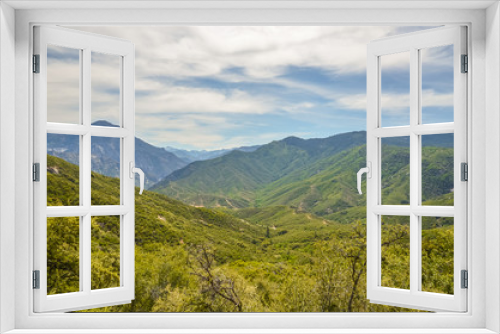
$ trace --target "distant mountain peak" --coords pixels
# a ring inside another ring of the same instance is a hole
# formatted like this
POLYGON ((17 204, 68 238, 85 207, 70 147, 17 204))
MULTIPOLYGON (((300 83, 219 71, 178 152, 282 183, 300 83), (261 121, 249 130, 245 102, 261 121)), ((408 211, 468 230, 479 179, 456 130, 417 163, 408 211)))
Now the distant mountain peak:
POLYGON ((94 122, 93 121, 92 125, 97 126, 116 127, 120 127, 119 126, 111 123, 105 120, 99 120, 94 122))
POLYGON ((303 142, 304 140, 304 139, 294 136, 291 136, 284 138, 282 141, 287 144, 294 144, 299 142, 303 142))
POLYGON ((232 152, 237 151, 248 152, 252 152, 256 150, 262 146, 260 145, 256 145, 252 146, 244 146, 227 149, 222 149, 207 151, 209 150, 188 150, 178 149, 171 146, 167 146, 163 149, 174 154, 180 158, 186 161, 191 162, 208 160, 223 156, 232 152))

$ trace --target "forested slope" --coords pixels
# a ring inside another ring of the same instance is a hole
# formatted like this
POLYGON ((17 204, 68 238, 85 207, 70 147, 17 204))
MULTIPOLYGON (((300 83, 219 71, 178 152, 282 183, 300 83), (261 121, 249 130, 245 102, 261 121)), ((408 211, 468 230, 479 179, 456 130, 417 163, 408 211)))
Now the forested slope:
MULTIPOLYGON (((105 308, 97 311, 132 312, 280 312, 402 311, 402 309, 372 304, 366 299, 366 237, 363 219, 348 222, 329 219, 288 206, 271 206, 263 208, 229 209, 213 209, 193 207, 160 194, 145 191, 143 195, 136 195, 136 299, 130 304, 105 308)), ((73 279, 79 275, 74 259, 78 257, 77 237, 78 221, 54 221, 49 223, 48 231, 49 273, 49 293, 56 293, 79 288, 73 279)), ((444 241, 452 240, 453 230, 450 220, 427 221, 423 234, 424 260, 431 265, 425 269, 429 274, 424 282, 430 291, 453 291, 452 264, 450 268, 450 249, 444 241)), ((102 288, 116 285, 118 281, 117 241, 120 236, 114 219, 98 217, 92 221, 93 253, 92 288, 102 288)), ((401 275, 408 258, 408 228, 402 222, 395 220, 386 224, 383 263, 388 270, 383 282, 389 286, 404 285, 405 276, 401 275)), ((74 189, 78 182, 78 167, 58 158, 48 156, 48 202, 54 204, 76 205, 74 189)), ((92 196, 94 204, 107 204, 118 201, 118 180, 93 173, 92 178, 94 186, 92 196)))

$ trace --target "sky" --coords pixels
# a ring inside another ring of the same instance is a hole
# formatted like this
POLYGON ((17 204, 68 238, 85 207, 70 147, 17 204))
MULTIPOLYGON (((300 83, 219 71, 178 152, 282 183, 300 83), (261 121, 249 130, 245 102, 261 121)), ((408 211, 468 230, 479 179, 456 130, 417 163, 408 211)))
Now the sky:
MULTIPOLYGON (((327 137, 339 133, 366 129, 366 47, 370 41, 392 35, 425 29, 425 27, 251 26, 176 26, 168 27, 142 26, 136 27, 70 27, 95 33, 127 39, 135 43, 136 57, 135 85, 136 89, 136 135, 154 145, 161 147, 171 146, 182 149, 210 150, 268 143, 290 136, 305 138, 327 137)), ((447 46, 422 51, 422 121, 426 123, 453 121, 453 94, 452 49, 447 46)), ((51 46, 49 53, 48 91, 49 121, 78 122, 78 51, 51 46)), ((409 54, 382 56, 382 126, 408 125, 409 120, 409 54)), ((92 53, 92 120, 105 119, 117 124, 119 106, 119 59, 115 56, 92 53)))

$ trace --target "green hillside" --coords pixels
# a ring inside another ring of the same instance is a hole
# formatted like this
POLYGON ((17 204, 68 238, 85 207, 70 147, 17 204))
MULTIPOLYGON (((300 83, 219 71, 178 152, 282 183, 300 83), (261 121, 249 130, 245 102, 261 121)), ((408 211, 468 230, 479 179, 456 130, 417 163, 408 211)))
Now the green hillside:
MULTIPOLYGON (((337 213, 351 208, 357 211, 365 205, 366 197, 358 194, 355 185, 357 171, 366 164, 366 146, 359 146, 342 152, 319 161, 306 168, 294 172, 276 181, 257 191, 255 204, 259 207, 263 207, 271 205, 289 205, 295 207, 300 211, 311 212, 320 216, 332 219, 339 219, 337 213)), ((435 200, 452 199, 453 179, 453 152, 452 148, 424 147, 422 154, 422 201, 436 205, 435 200)), ((409 151, 402 147, 390 145, 384 145, 382 151, 382 196, 384 204, 409 204, 409 151)), ((440 205, 454 205, 452 201, 446 204, 441 201, 440 205)), ((359 219, 365 216, 364 210, 361 215, 354 218, 359 219)), ((364 190, 366 181, 362 181, 364 190)))
POLYGON ((295 207, 298 211, 311 213, 328 218, 337 212, 350 208, 364 206, 366 199, 365 195, 360 196, 355 188, 356 174, 358 170, 366 164, 366 151, 365 146, 359 146, 323 159, 305 168, 296 171, 268 185, 257 191, 255 204, 259 207, 264 207, 272 205, 287 205, 295 207))
MULTIPOLYGON (((358 194, 355 183, 357 171, 366 165, 366 149, 364 143, 364 132, 354 132, 321 139, 304 140, 292 137, 263 146, 254 152, 235 152, 219 158, 193 163, 169 176, 161 182, 154 186, 151 190, 168 195, 189 204, 198 206, 239 208, 284 205, 291 206, 302 212, 310 212, 323 217, 333 219, 339 218, 337 213, 343 211, 354 211, 360 213, 347 217, 359 219, 365 215, 359 208, 365 204, 365 197, 358 194)), ((436 201, 439 196, 448 194, 447 198, 452 198, 453 182, 453 159, 452 138, 446 134, 445 138, 434 136, 426 137, 422 153, 422 201, 436 201)), ((408 142, 399 138, 389 138, 382 147, 382 204, 401 205, 409 205, 409 150, 408 142)))
MULTIPOLYGON (((136 195, 136 299, 130 304, 88 311, 124 312, 305 312, 406 311, 398 308, 371 304, 366 299, 366 239, 364 222, 354 220, 347 224, 324 218, 286 206, 232 210, 199 208, 187 205, 157 193, 146 191, 140 196, 136 195)), ((48 287, 51 294, 78 290, 78 218, 56 218, 48 222, 48 287)), ((119 232, 116 217, 93 217, 92 222, 92 288, 117 286, 119 270, 118 248, 119 232)), ((445 247, 454 234, 449 221, 431 221, 426 224, 430 229, 423 232, 424 252, 428 265, 425 269, 431 273, 440 272, 439 278, 431 275, 424 283, 428 290, 450 292, 450 257, 443 257, 438 247, 445 247)), ((48 156, 48 202, 54 205, 70 203, 76 204, 74 187, 78 184, 78 167, 58 158, 48 156)), ((396 273, 407 256, 404 250, 408 231, 398 221, 386 225, 389 232, 384 248, 390 273, 396 273)), ((94 204, 107 204, 118 201, 118 179, 92 174, 94 188, 92 195, 94 204)), ((389 274, 385 281, 389 285, 400 284, 401 276, 389 274)))
POLYGON ((151 188, 151 190, 176 198, 188 204, 211 207, 222 206, 236 208, 251 206, 256 199, 255 191, 298 170, 306 168, 316 161, 343 151, 347 149, 361 145, 365 142, 365 132, 353 132, 322 139, 311 139, 307 140, 291 137, 265 145, 253 152, 234 151, 224 156, 212 160, 195 162, 173 173, 151 188))

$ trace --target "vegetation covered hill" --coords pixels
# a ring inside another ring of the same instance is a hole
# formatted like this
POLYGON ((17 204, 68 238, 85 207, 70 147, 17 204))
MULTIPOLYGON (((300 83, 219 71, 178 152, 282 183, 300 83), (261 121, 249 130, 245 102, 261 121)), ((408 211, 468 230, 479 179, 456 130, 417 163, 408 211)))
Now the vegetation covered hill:
POLYGON ((278 180, 294 172, 308 167, 315 162, 343 151, 364 144, 366 132, 353 132, 322 139, 310 139, 306 140, 294 137, 290 137, 262 146, 254 152, 248 152, 234 151, 222 157, 206 161, 195 162, 171 174, 150 189, 170 196, 189 204, 210 207, 223 206, 237 208, 252 206, 255 200, 255 192, 270 183, 278 180))
MULTIPOLYGON (((180 169, 189 163, 162 148, 156 147, 136 137, 135 143, 136 157, 136 166, 142 169, 146 176, 146 189, 161 180, 175 170, 180 169)), ((116 138, 92 137, 92 170, 106 176, 118 177, 120 168, 120 141, 116 138)), ((79 164, 79 137, 72 135, 47 134, 47 142, 48 154, 62 158, 67 161, 77 165, 79 164)), ((117 126, 105 121, 97 121, 92 125, 101 126, 114 127, 117 126)))
MULTIPOLYGON (((302 212, 310 212, 326 218, 339 218, 336 213, 351 209, 360 213, 354 217, 359 218, 365 215, 359 208, 364 206, 365 197, 358 194, 355 185, 357 171, 366 165, 366 149, 364 143, 365 132, 357 132, 320 139, 304 140, 292 137, 263 146, 253 153, 235 152, 212 160, 193 163, 173 173, 150 189, 165 194, 189 204, 198 206, 239 208, 284 205, 291 206, 302 212)), ((440 196, 452 193, 453 187, 453 160, 453 135, 424 136, 422 155, 422 201, 435 200, 440 196)), ((382 149, 382 194, 383 204, 409 205, 409 143, 407 138, 392 138, 384 142, 382 149)))
POLYGON ((228 149, 210 150, 212 151, 204 150, 185 150, 172 147, 168 146, 164 149, 173 153, 178 157, 185 161, 190 163, 196 161, 200 161, 212 159, 225 155, 233 151, 237 151, 250 152, 254 151, 260 147, 260 145, 255 145, 251 146, 245 146, 228 149))
MULTIPOLYGON (((364 220, 341 221, 334 218, 347 216, 338 211, 329 219, 285 205, 239 209, 211 209, 190 206, 161 194, 145 191, 143 195, 136 197, 136 297, 133 303, 89 311, 122 312, 305 312, 404 311, 398 308, 371 304, 366 298, 366 240, 364 220)), ((78 218, 58 218, 48 221, 48 246, 49 294, 74 291, 78 289, 78 234, 78 218)), ((453 229, 450 220, 426 221, 423 237, 426 276, 424 284, 428 291, 453 292, 452 265, 449 243, 453 238, 453 229)), ((92 288, 115 287, 119 281, 119 266, 118 249, 119 231, 115 217, 93 217, 92 222, 92 288)), ((59 158, 48 156, 48 204, 53 205, 74 205, 78 203, 78 167, 59 158)), ((386 226, 387 232, 384 241, 384 262, 387 273, 383 282, 389 286, 403 285, 405 278, 400 273, 409 256, 407 252, 408 229, 402 222, 393 221, 386 226)), ((95 206, 118 202, 118 179, 93 173, 92 201, 95 206)), ((361 205, 346 210, 363 210, 361 205)))

